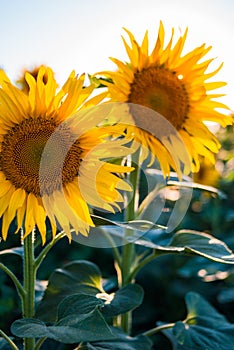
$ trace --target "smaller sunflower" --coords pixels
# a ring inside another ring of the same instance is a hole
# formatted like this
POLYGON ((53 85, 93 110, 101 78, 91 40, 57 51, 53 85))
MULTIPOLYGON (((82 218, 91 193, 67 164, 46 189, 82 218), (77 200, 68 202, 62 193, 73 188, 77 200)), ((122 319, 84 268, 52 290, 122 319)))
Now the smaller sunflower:
MULTIPOLYGON (((174 28, 168 44, 164 45, 165 30, 161 21, 157 39, 151 54, 148 48, 148 33, 146 31, 142 44, 138 43, 132 33, 125 29, 129 37, 130 45, 122 38, 130 61, 126 63, 114 58, 110 58, 117 66, 117 71, 106 71, 97 73, 95 77, 99 78, 102 84, 108 88, 110 101, 129 103, 133 122, 137 126, 128 128, 129 133, 134 134, 134 138, 157 157, 165 175, 169 175, 171 167, 178 170, 178 166, 180 162, 184 163, 184 171, 188 173, 191 168, 194 173, 199 170, 201 156, 205 157, 214 164, 214 153, 217 153, 220 146, 219 142, 204 123, 208 121, 217 122, 223 127, 232 124, 232 119, 229 114, 229 108, 216 100, 223 94, 213 93, 213 91, 227 84, 223 82, 210 82, 209 79, 216 75, 223 65, 221 65, 213 72, 206 72, 213 59, 201 60, 212 48, 201 45, 183 56, 182 53, 187 35, 187 29, 173 45, 174 28), (164 135, 161 139, 157 137, 162 124, 158 123, 158 118, 149 117, 150 113, 139 113, 136 108, 131 108, 132 105, 141 105, 160 114, 168 121, 179 137, 169 133, 164 135), (184 150, 188 151, 189 162, 186 161, 179 139, 183 140, 184 150)), ((148 156, 146 151, 143 158, 148 156)))
POLYGON ((210 161, 203 157, 200 161, 200 168, 198 172, 194 174, 194 182, 196 182, 196 183, 208 186, 218 187, 219 180, 221 179, 221 175, 217 169, 216 168, 215 164, 212 164, 210 161))
MULTIPOLYGON (((123 158, 131 152, 131 147, 125 145, 129 140, 122 138, 115 139, 110 135, 111 128, 97 127, 105 118, 96 106, 102 101, 106 94, 102 94, 92 97, 93 85, 84 88, 84 74, 78 78, 73 71, 63 87, 57 92, 57 83, 50 67, 40 66, 35 76, 28 72, 24 74, 29 90, 21 90, 11 83, 4 71, 0 69, 0 217, 2 217, 2 236, 5 241, 7 237, 10 225, 15 217, 17 224, 16 233, 23 226, 25 237, 37 226, 42 238, 42 243, 46 242, 46 218, 48 218, 54 236, 59 225, 71 240, 71 229, 86 236, 90 226, 94 226, 90 214, 89 204, 101 209, 113 211, 123 199, 120 190, 131 191, 130 186, 119 175, 134 169, 119 165, 113 165, 108 162, 110 158, 123 158), (92 175, 94 168, 96 176, 92 175)), ((113 128, 116 134, 121 131, 117 128, 113 128)))

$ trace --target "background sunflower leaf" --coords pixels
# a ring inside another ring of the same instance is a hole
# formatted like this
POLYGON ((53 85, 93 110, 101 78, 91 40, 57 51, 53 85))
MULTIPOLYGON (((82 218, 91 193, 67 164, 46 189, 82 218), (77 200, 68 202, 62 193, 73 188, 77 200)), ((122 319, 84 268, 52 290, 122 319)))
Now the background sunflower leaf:
POLYGON ((76 313, 79 314, 85 314, 91 312, 98 307, 104 317, 111 317, 119 315, 134 309, 139 306, 142 302, 144 294, 143 288, 139 285, 135 284, 130 284, 118 290, 114 293, 108 294, 104 292, 99 293, 95 296, 89 294, 81 293, 74 294, 69 296, 62 300, 58 307, 58 320, 76 313))
POLYGON ((234 254, 224 242, 216 238, 211 235, 205 233, 192 230, 180 230, 174 234, 170 242, 165 245, 160 245, 155 243, 151 240, 147 238, 143 237, 135 241, 135 243, 144 247, 154 249, 160 254, 172 253, 175 254, 183 254, 198 255, 209 259, 217 262, 229 264, 234 264, 234 254))
POLYGON ((234 324, 229 323, 225 317, 217 312, 209 303, 198 294, 190 291, 186 296, 186 302, 188 313, 186 320, 182 322, 180 321, 176 323, 172 330, 173 337, 176 339, 178 345, 177 350, 203 350, 207 349, 212 350, 228 350, 233 349, 234 339, 234 324))
POLYGON ((15 255, 20 257, 23 258, 23 247, 14 247, 16 248, 7 249, 0 251, 0 256, 11 255, 15 255))
POLYGON ((148 220, 133 220, 126 222, 121 222, 115 221, 108 219, 95 215, 91 214, 93 215, 91 215, 95 225, 98 226, 116 226, 121 227, 135 231, 136 230, 144 232, 146 232, 151 229, 155 229, 159 228, 161 229, 165 229, 168 227, 161 225, 157 224, 148 220))
POLYGON ((94 220, 94 216, 92 216, 93 220, 95 224, 95 227, 91 227, 89 233, 88 237, 72 234, 72 239, 80 244, 87 245, 94 247, 103 248, 109 248, 114 245, 119 246, 126 244, 126 238, 130 243, 131 242, 134 242, 141 237, 150 231, 155 230, 166 230, 167 226, 158 225, 151 221, 147 220, 134 220, 127 222, 122 222, 114 221, 100 217, 95 216, 97 221, 94 220), (126 237, 126 229, 129 232, 127 239, 126 237))
POLYGON ((60 302, 65 298, 70 295, 77 293, 87 293, 95 296, 98 292, 99 293, 103 291, 101 283, 101 273, 98 267, 94 264, 88 261, 81 260, 75 261, 64 266, 63 268, 55 270, 50 277, 48 284, 41 302, 38 307, 36 315, 39 318, 44 321, 51 322, 55 321, 57 317, 57 308, 60 302))
POLYGON ((11 332, 15 335, 19 337, 33 337, 37 338, 47 336, 47 328, 45 323, 37 319, 23 318, 25 319, 20 319, 15 321, 11 326, 11 332))
POLYGON ((119 329, 115 328, 112 327, 111 329, 113 333, 116 337, 116 339, 111 340, 107 341, 93 342, 89 342, 83 345, 78 349, 80 350, 134 350, 148 350, 152 349, 152 343, 150 339, 149 338, 142 335, 135 337, 131 337, 119 329))
POLYGON ((14 322, 11 327, 12 334, 22 338, 36 337, 34 338, 42 337, 46 337, 63 343, 70 344, 89 341, 94 341, 107 340, 115 338, 109 327, 105 321, 98 308, 94 308, 91 312, 82 314, 73 313, 61 318, 58 322, 48 326, 43 322, 37 319, 21 319, 14 322))
POLYGON ((101 313, 105 316, 110 317, 119 315, 131 310, 135 309, 137 307, 142 303, 144 294, 143 288, 139 285, 135 284, 130 284, 120 289, 115 293, 114 294, 113 299, 109 302, 105 303, 103 308, 101 313))
POLYGON ((104 302, 100 299, 94 296, 81 293, 71 295, 67 297, 59 304, 58 309, 58 320, 60 320, 64 318, 73 314, 87 314, 93 311, 97 308, 101 308, 104 306, 104 302))
POLYGON ((142 237, 142 238, 136 240, 134 243, 143 247, 152 249, 157 250, 157 252, 162 254, 169 253, 183 253, 184 251, 184 247, 176 247, 165 245, 158 244, 154 242, 151 238, 146 237, 142 237))
POLYGON ((225 243, 208 234, 191 230, 180 230, 173 236, 172 240, 169 245, 173 247, 179 247, 184 248, 184 252, 189 253, 196 254, 218 262, 234 264, 234 256, 233 252, 229 249, 225 243))

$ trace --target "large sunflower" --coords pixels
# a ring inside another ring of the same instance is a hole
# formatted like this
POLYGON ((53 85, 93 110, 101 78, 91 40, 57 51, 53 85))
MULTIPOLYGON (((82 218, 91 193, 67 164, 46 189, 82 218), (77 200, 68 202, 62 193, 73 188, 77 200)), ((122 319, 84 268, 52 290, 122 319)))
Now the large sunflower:
MULTIPOLYGON (((188 172, 190 167, 194 173, 199 170, 199 155, 207 158, 214 163, 214 155, 219 149, 219 142, 206 126, 203 121, 214 121, 224 127, 232 123, 231 118, 226 112, 229 108, 215 99, 224 95, 213 93, 212 91, 225 85, 225 82, 212 82, 206 81, 220 71, 221 65, 214 71, 207 73, 207 69, 213 59, 208 59, 202 62, 201 60, 212 47, 207 48, 203 45, 182 56, 182 52, 187 34, 187 29, 173 45, 173 28, 171 38, 165 47, 164 42, 164 28, 161 21, 156 43, 150 55, 148 48, 148 33, 146 31, 142 44, 138 44, 132 33, 125 29, 129 37, 130 45, 123 39, 130 62, 125 63, 115 58, 110 58, 118 67, 117 71, 109 71, 99 72, 96 76, 100 78, 100 74, 107 79, 100 79, 108 88, 111 101, 127 102, 131 104, 141 105, 159 113, 171 124, 181 138, 188 153, 189 162, 184 161, 184 170, 188 172)), ((134 133, 136 139, 157 157, 166 176, 169 172, 171 166, 176 169, 175 159, 177 158, 183 161, 183 155, 177 140, 171 135, 164 137, 160 140, 156 137, 161 126, 152 117, 148 119, 147 113, 134 113, 138 109, 133 107, 132 115, 134 123, 140 128, 129 128, 131 133, 134 133)))
POLYGON ((16 232, 23 227, 25 237, 37 226, 42 238, 43 244, 46 240, 46 216, 51 226, 54 235, 58 226, 64 230, 69 237, 71 228, 86 236, 90 226, 93 226, 88 204, 107 210, 111 210, 123 200, 119 190, 130 190, 130 186, 116 173, 123 173, 132 169, 122 166, 108 163, 104 158, 119 157, 124 156, 130 152, 129 148, 124 146, 124 138, 112 139, 105 128, 96 127, 102 120, 102 115, 96 109, 94 114, 92 108, 101 102, 105 94, 90 98, 94 86, 83 87, 84 75, 78 78, 73 71, 63 87, 57 92, 57 84, 52 71, 49 67, 41 66, 35 76, 26 71, 25 78, 29 89, 20 89, 13 85, 3 70, 0 71, 0 215, 2 219, 2 237, 6 240, 10 225, 15 217, 18 226, 16 232))

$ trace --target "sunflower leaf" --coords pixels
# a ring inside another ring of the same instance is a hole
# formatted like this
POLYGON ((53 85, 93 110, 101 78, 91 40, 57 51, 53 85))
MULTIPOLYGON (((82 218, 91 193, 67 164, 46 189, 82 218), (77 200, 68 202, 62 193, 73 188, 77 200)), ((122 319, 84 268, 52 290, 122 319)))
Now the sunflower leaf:
POLYGON ((170 332, 176 340, 178 344, 177 350, 209 350, 229 350, 233 348, 234 340, 234 324, 229 323, 224 316, 220 314, 204 299, 198 294, 190 291, 186 296, 186 302, 188 313, 186 320, 182 322, 176 322, 174 327, 170 332))
POLYGON ((146 220, 134 220, 127 222, 120 222, 111 220, 95 215, 91 215, 95 225, 98 226, 115 226, 122 227, 124 228, 134 230, 132 231, 138 230, 143 232, 147 232, 151 229, 156 229, 160 228, 161 229, 167 229, 167 227, 162 225, 156 224, 153 222, 146 220))
POLYGON ((14 247, 16 248, 7 249, 0 251, 0 256, 9 255, 9 254, 11 255, 15 255, 20 257, 23 258, 23 247, 14 247))
POLYGON ((59 303, 65 298, 70 295, 77 293, 86 293, 90 294, 94 296, 98 293, 103 292, 101 281, 101 273, 98 267, 94 264, 88 261, 78 260, 80 261, 75 261, 66 265, 62 268, 55 270, 52 274, 49 279, 48 285, 45 291, 44 295, 36 313, 37 317, 44 321, 51 322, 55 321, 57 317, 57 308, 59 303))
POLYGON ((11 332, 15 335, 19 337, 33 337, 37 338, 47 336, 47 328, 45 323, 37 319, 23 318, 25 319, 20 319, 15 321, 11 326, 11 332))
POLYGON ((118 290, 114 293, 108 294, 104 292, 95 294, 96 296, 84 293, 77 293, 69 296, 62 300, 58 307, 58 320, 59 320, 68 316, 68 317, 72 314, 86 314, 93 311, 96 308, 98 308, 104 317, 111 317, 119 315, 134 309, 139 306, 142 302, 144 293, 142 287, 136 284, 130 284, 118 290))
POLYGON ((218 262, 234 264, 234 256, 233 252, 229 249, 225 243, 217 239, 211 235, 201 232, 190 230, 180 230, 173 236, 172 240, 169 245, 173 247, 179 247, 183 248, 185 253, 189 253, 199 255, 218 262))
POLYGON ((58 309, 58 321, 70 316, 70 315, 75 314, 87 314, 93 311, 97 308, 101 309, 104 305, 104 303, 102 300, 91 295, 80 293, 76 293, 78 294, 74 294, 67 297, 59 304, 58 309))
POLYGON ((115 293, 113 293, 113 299, 111 294, 110 296, 109 294, 109 301, 107 297, 107 299, 102 310, 102 314, 107 317, 111 317, 119 315, 134 309, 140 305, 142 303, 144 294, 143 288, 139 285, 135 284, 130 284, 120 289, 115 293))
POLYGON ((131 337, 123 332, 122 330, 115 328, 112 327, 111 329, 113 333, 116 337, 116 339, 106 341, 90 342, 89 342, 85 344, 80 347, 80 350, 123 350, 121 349, 128 350, 148 350, 152 349, 152 343, 150 339, 149 338, 142 335, 135 337, 131 337))
POLYGON ((190 230, 181 230, 176 232, 172 239, 168 244, 164 246, 156 244, 150 240, 143 238, 136 240, 135 243, 142 246, 156 250, 160 254, 171 253, 197 255, 213 260, 213 261, 230 264, 234 264, 234 255, 227 245, 222 241, 217 239, 211 235, 201 232, 190 230))
POLYGON ((14 322, 11 327, 11 330, 13 334, 19 337, 29 338, 34 337, 36 338, 41 337, 45 337, 53 339, 59 342, 70 344, 75 343, 89 341, 93 341, 106 340, 115 338, 106 322, 97 308, 93 309, 95 310, 85 314, 68 314, 70 315, 63 318, 53 325, 48 326, 43 322, 37 319, 21 319, 14 322))

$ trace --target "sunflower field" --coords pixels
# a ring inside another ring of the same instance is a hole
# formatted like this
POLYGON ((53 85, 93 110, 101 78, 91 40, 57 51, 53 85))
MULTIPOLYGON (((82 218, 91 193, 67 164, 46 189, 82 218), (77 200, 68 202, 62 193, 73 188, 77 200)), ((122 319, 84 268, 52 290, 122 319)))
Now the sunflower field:
POLYGON ((222 64, 210 71, 211 58, 204 57, 212 49, 204 44, 184 54, 184 46, 189 34, 187 30, 174 39, 174 28, 169 40, 165 40, 165 29, 161 21, 151 52, 147 30, 140 45, 128 29, 124 30, 128 37, 122 39, 129 59, 127 63, 111 57, 117 67, 115 71, 100 71, 91 75, 79 75, 72 71, 63 86, 58 86, 53 69, 45 65, 26 70, 18 81, 11 81, 3 69, 0 70, 0 225, 1 231, 0 254, 0 350, 187 350, 234 350, 234 160, 233 111, 219 100, 225 82, 215 80, 215 76, 222 68, 222 64))

